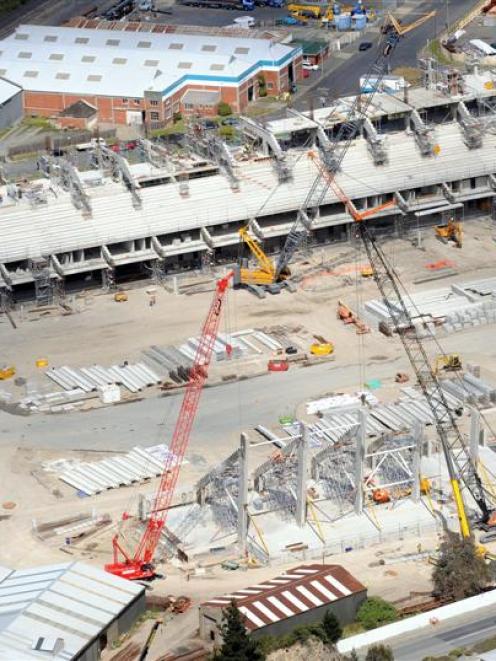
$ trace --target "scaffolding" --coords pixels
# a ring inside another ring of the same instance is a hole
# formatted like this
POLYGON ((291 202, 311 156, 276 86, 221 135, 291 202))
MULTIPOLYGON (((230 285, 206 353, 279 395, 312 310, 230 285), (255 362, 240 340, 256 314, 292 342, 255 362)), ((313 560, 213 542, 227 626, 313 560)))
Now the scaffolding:
POLYGON ((40 258, 34 258, 30 260, 29 267, 33 276, 35 287, 35 297, 37 307, 52 305, 54 298, 52 282, 52 274, 50 268, 50 264, 48 259, 42 257, 40 258))

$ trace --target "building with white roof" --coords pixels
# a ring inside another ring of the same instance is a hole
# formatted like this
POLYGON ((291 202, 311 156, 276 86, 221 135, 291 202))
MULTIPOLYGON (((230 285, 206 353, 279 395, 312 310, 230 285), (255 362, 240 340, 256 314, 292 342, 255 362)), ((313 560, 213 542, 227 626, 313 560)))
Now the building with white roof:
POLYGON ((115 576, 79 561, 55 565, 16 570, 0 567, 0 661, 32 661, 38 659, 96 661, 104 648, 128 630, 145 609, 145 587, 115 576))
POLYGON ((81 99, 97 108, 99 121, 121 124, 147 124, 154 126, 169 122, 177 112, 216 114, 216 105, 212 106, 214 96, 230 105, 235 112, 240 112, 257 96, 259 77, 264 77, 268 94, 277 94, 288 90, 299 75, 301 49, 281 44, 271 39, 195 34, 161 33, 119 30, 20 25, 15 32, 0 42, 0 74, 23 87, 25 113, 54 116, 81 99))
POLYGON ((322 620, 326 611, 331 611, 342 625, 352 623, 360 606, 367 597, 367 589, 341 565, 310 564, 296 567, 269 580, 210 600, 200 605, 200 634, 202 638, 219 643, 221 639, 220 626, 222 622, 223 610, 234 600, 243 617, 246 628, 254 637, 270 635, 282 635, 291 631, 294 627, 318 622, 322 620))

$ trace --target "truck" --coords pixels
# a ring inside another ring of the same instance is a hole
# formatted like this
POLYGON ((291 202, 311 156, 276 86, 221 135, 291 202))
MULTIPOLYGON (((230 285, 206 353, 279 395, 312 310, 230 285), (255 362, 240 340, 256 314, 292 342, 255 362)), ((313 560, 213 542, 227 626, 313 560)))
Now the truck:
POLYGON ((106 147, 106 142, 103 138, 99 137, 100 138, 91 138, 90 142, 76 144, 74 148, 78 151, 87 151, 95 148, 98 146, 106 147))
POLYGON ((255 9, 255 0, 180 0, 180 5, 187 6, 199 7, 235 10, 251 11, 255 9))

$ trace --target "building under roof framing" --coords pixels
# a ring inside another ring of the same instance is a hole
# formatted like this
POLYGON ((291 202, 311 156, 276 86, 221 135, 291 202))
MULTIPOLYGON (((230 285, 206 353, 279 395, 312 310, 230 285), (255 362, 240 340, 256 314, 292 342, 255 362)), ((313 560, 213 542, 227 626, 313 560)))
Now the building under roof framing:
MULTIPOLYGON (((0 218, 2 237, 0 248, 0 286, 12 290, 34 283, 36 274, 33 269, 34 260, 44 258, 51 279, 72 281, 93 275, 96 284, 111 273, 113 279, 158 267, 162 273, 200 265, 204 256, 223 261, 235 259, 238 253, 239 229, 247 224, 269 251, 281 246, 294 220, 296 211, 303 203, 317 172, 307 150, 288 150, 285 157, 291 176, 290 181, 281 181, 272 157, 258 157, 233 162, 238 188, 233 192, 231 180, 214 167, 203 167, 200 177, 180 182, 168 169, 142 164, 129 167, 141 200, 139 204, 124 181, 113 181, 95 170, 79 174, 79 184, 67 190, 55 179, 41 181, 22 189, 11 184, 1 189, 0 218)), ((387 163, 375 166, 365 138, 358 138, 347 153, 338 181, 360 210, 394 199, 398 205, 386 209, 370 223, 393 226, 396 218, 403 217, 402 231, 408 231, 409 224, 417 230, 420 214, 424 223, 438 221, 440 212, 465 207, 465 213, 487 208, 496 193, 496 134, 487 131, 479 149, 469 149, 459 123, 452 122, 435 126, 431 139, 439 146, 437 155, 423 156, 412 132, 399 131, 387 135, 387 163)), ((325 202, 312 222, 312 240, 319 243, 348 239, 350 219, 333 192, 328 190, 325 202)), ((193 166, 191 176, 199 175, 193 166)))
POLYGON ((321 621, 327 611, 332 612, 343 625, 353 622, 360 606, 367 597, 367 588, 340 565, 311 564, 299 566, 263 583, 239 590, 205 602, 200 607, 200 637, 219 643, 221 639, 219 626, 222 620, 222 612, 234 599, 240 611, 245 618, 245 624, 249 632, 255 637, 269 635, 282 635, 291 631, 294 627, 321 621))
POLYGON ((301 48, 284 45, 272 40, 196 34, 149 33, 82 28, 22 25, 14 33, 0 42, 0 76, 5 76, 24 88, 24 108, 27 113, 52 117, 80 99, 97 107, 99 121, 121 124, 138 124, 159 125, 172 120, 174 112, 202 110, 203 99, 194 105, 189 97, 187 108, 181 100, 189 89, 215 92, 237 112, 242 111, 257 95, 259 75, 263 75, 271 95, 287 91, 300 74, 301 48))
POLYGON ((79 562, 15 570, 0 567, 0 658, 9 661, 29 661, 49 658, 59 660, 78 659, 82 661, 93 661, 100 657, 100 651, 124 634, 145 610, 145 587, 127 580, 122 579, 89 565, 79 562))

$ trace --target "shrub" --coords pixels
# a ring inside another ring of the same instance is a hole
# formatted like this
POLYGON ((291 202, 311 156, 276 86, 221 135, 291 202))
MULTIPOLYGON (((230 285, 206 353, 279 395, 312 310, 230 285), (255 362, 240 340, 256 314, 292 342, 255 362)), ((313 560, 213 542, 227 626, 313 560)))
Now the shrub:
POLYGON ((434 568, 432 577, 435 593, 443 598, 451 600, 458 600, 479 594, 489 581, 489 569, 484 560, 477 550, 473 538, 462 538, 454 534, 448 534, 441 546, 439 560, 434 568))
POLYGON ((223 117, 228 116, 232 114, 232 109, 230 105, 223 101, 220 101, 217 107, 217 114, 223 117))
POLYGON ((361 606, 357 614, 357 621, 366 629, 373 629, 379 626, 395 621, 397 618, 397 612, 393 605, 379 597, 370 597, 361 606))
POLYGON ((382 644, 377 644, 369 647, 364 661, 394 661, 393 653, 390 647, 382 644))

